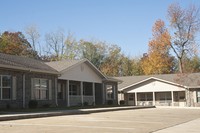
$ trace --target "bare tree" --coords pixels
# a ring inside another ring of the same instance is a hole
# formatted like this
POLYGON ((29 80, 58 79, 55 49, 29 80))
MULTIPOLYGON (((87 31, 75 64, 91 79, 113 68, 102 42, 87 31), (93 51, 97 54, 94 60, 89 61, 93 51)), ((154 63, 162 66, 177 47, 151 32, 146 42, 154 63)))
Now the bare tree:
POLYGON ((187 54, 191 54, 194 53, 194 49, 193 49, 196 45, 195 39, 195 35, 198 33, 200 26, 200 20, 199 7, 198 9, 195 5, 191 5, 190 7, 183 9, 181 8, 179 4, 175 3, 176 4, 171 4, 168 9, 168 18, 170 22, 170 25, 174 34, 172 38, 171 48, 172 48, 178 60, 179 66, 179 72, 182 73, 184 72, 183 67, 183 59, 187 54))
POLYGON ((38 52, 39 55, 41 55, 41 47, 39 42, 40 34, 39 33, 36 25, 31 25, 27 27, 26 26, 25 31, 26 35, 28 40, 31 45, 33 50, 38 52))
POLYGON ((62 60, 64 56, 65 49, 65 45, 64 42, 65 38, 64 31, 60 29, 55 32, 47 33, 45 36, 45 37, 47 48, 46 47, 47 51, 45 51, 47 55, 53 56, 56 58, 53 60, 62 60))

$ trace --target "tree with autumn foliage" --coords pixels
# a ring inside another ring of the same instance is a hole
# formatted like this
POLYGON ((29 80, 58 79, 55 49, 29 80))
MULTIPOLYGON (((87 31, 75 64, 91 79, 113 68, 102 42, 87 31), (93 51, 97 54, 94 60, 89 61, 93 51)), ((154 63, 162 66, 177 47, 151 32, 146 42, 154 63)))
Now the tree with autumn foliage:
POLYGON ((189 7, 184 9, 180 7, 181 6, 177 3, 173 3, 175 4, 171 4, 168 9, 168 19, 170 23, 172 36, 171 42, 173 42, 170 45, 176 56, 178 60, 178 65, 179 71, 180 73, 184 73, 184 64, 183 62, 185 57, 187 58, 188 55, 190 55, 194 54, 197 49, 197 45, 195 41, 195 38, 200 29, 200 15, 199 8, 198 8, 194 5, 189 6, 189 7))
POLYGON ((20 32, 11 32, 5 31, 4 33, 0 35, 0 52, 2 53, 15 55, 31 57, 38 58, 37 52, 33 50, 30 44, 26 39, 24 35, 20 32))
POLYGON ((106 75, 111 76, 121 76, 122 68, 123 70, 122 65, 122 59, 121 48, 116 45, 110 45, 112 46, 108 47, 108 55, 106 55, 106 56, 100 68, 100 69, 102 72, 103 73, 106 75))
POLYGON ((170 43, 171 37, 167 29, 166 29, 164 21, 160 20, 157 20, 154 25, 152 29, 153 35, 152 41, 151 39, 148 45, 149 47, 148 53, 142 58, 142 64, 141 66, 145 75, 156 74, 172 73, 173 63, 173 58, 174 57, 170 56, 169 52, 171 41, 170 43))

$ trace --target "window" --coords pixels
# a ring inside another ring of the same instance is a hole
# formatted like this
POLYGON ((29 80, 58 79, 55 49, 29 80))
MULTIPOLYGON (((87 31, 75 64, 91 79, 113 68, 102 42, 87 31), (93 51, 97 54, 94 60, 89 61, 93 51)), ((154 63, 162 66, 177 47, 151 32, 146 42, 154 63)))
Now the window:
POLYGON ((197 102, 200 103, 200 91, 197 91, 197 102))
POLYGON ((46 100, 47 98, 47 89, 48 91, 47 86, 47 80, 45 79, 34 79, 34 83, 35 93, 35 98, 38 100, 46 100))
POLYGON ((80 95, 80 91, 77 84, 69 84, 69 95, 80 95))
POLYGON ((11 86, 12 81, 11 83, 12 79, 11 81, 11 76, 7 75, 0 75, 0 85, 1 95, 1 99, 5 100, 10 99, 11 99, 11 88, 12 84, 11 86))

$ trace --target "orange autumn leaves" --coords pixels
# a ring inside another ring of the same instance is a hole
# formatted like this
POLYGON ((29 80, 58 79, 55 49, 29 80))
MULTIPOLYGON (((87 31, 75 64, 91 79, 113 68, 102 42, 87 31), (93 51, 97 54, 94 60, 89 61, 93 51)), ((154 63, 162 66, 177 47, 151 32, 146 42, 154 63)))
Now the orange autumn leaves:
POLYGON ((173 65, 173 59, 170 55, 169 53, 171 36, 170 35, 168 31, 165 27, 165 23, 161 20, 157 20, 154 25, 152 29, 153 34, 153 38, 150 40, 148 45, 149 47, 148 53, 142 58, 142 69, 145 75, 156 74, 158 74, 171 73, 173 65))

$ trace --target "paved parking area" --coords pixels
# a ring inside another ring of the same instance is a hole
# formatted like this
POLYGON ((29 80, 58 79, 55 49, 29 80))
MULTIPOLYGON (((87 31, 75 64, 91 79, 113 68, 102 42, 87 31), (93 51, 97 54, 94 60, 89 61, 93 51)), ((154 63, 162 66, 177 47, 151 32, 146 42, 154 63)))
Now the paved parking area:
POLYGON ((84 133, 124 133, 124 132, 129 133, 146 133, 158 131, 160 133, 165 133, 167 132, 161 129, 168 129, 182 125, 189 123, 192 121, 197 121, 197 125, 200 125, 200 120, 198 120, 200 117, 200 109, 172 109, 154 108, 149 109, 127 110, 120 111, 116 111, 97 113, 86 114, 76 115, 71 115, 51 117, 43 118, 28 119, 22 120, 4 121, 0 122, 0 132, 5 133, 15 132, 16 133, 26 133, 24 132, 33 133, 68 133, 66 132, 75 133, 79 132, 84 133))

